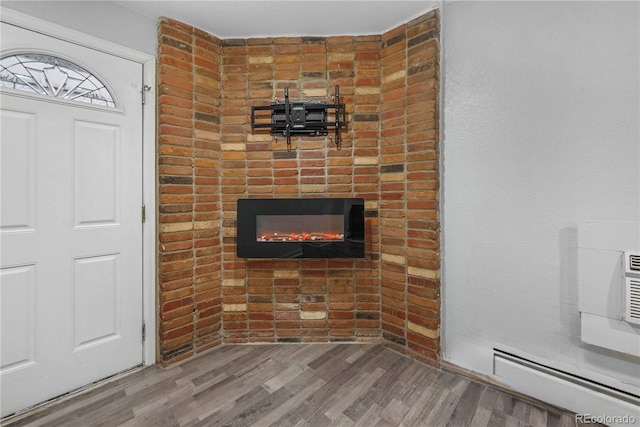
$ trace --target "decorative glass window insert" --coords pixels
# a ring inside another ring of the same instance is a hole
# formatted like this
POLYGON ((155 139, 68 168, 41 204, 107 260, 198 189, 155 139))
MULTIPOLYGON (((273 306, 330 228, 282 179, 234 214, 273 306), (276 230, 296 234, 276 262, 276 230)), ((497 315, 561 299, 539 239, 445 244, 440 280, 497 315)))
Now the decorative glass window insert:
POLYGON ((89 104, 115 108, 115 102, 105 85, 94 75, 82 67, 67 60, 46 54, 18 54, 0 58, 0 86, 63 99, 83 102, 89 104))

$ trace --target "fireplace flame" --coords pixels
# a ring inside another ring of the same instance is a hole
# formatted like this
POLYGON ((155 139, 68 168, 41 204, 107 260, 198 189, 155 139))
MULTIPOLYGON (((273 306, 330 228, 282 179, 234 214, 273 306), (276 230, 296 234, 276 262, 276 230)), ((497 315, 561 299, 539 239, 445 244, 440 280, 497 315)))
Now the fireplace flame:
POLYGON ((309 233, 305 232, 299 233, 279 233, 276 232, 272 233, 263 233, 257 236, 257 242, 279 242, 302 241, 344 241, 344 234, 332 233, 309 233))

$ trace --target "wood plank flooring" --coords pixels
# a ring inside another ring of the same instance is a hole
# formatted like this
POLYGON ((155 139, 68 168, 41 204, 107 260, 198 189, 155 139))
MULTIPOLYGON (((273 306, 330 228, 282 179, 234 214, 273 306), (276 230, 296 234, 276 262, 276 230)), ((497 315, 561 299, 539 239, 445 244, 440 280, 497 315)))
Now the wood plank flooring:
POLYGON ((156 426, 160 427, 193 426, 365 426, 424 426, 428 427, 447 426, 575 426, 573 416, 543 405, 536 405, 457 375, 425 365, 379 345, 359 344, 277 344, 223 346, 179 365, 166 368, 152 366, 99 386, 89 391, 59 403, 33 411, 20 419, 7 420, 7 426, 156 426))

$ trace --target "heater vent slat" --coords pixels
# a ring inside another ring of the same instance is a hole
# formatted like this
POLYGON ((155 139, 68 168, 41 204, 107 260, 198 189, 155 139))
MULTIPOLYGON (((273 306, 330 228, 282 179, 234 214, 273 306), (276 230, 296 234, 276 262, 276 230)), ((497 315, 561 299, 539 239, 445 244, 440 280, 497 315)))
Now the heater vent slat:
POLYGON ((625 316, 625 320, 630 323, 640 324, 640 279, 630 278, 626 278, 626 302, 627 304, 625 316))
POLYGON ((640 255, 629 254, 629 269, 632 271, 636 271, 640 272, 640 255))

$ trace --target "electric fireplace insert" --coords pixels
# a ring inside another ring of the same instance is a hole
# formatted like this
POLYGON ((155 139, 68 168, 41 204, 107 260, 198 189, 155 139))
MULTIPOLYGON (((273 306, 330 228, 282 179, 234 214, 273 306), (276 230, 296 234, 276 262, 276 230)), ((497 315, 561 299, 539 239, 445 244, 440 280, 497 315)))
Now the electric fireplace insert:
POLYGON ((241 199, 237 201, 237 256, 243 258, 364 258, 364 200, 360 198, 325 198, 323 199, 241 199))

